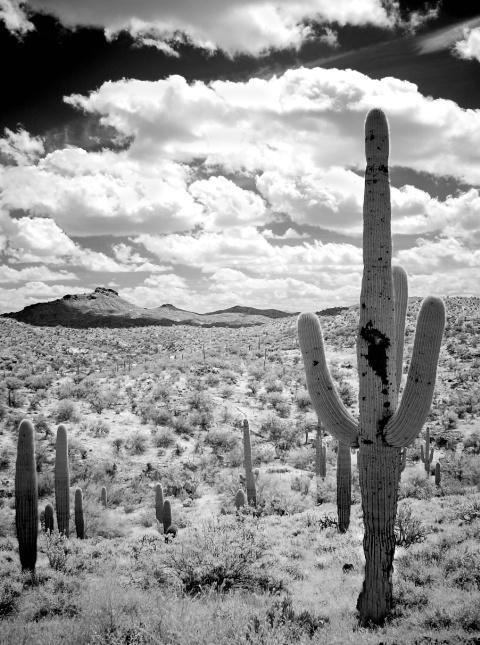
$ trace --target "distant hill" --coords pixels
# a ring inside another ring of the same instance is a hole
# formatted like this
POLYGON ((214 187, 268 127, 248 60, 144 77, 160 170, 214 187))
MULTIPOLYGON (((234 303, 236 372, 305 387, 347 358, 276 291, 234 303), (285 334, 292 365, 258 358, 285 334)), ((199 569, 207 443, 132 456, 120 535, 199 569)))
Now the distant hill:
POLYGON ((261 325, 266 324, 276 317, 294 315, 283 312, 277 312, 278 315, 267 315, 261 310, 245 307, 234 307, 230 310, 201 314, 180 309, 170 304, 166 304, 152 309, 146 309, 133 304, 120 297, 115 290, 98 286, 92 293, 73 295, 67 294, 63 298, 44 303, 39 303, 27 306, 21 311, 2 314, 2 317, 9 318, 25 323, 38 326, 61 326, 75 328, 106 327, 114 328, 125 327, 188 325, 207 327, 237 327, 261 325))
POLYGON ((251 307, 237 305, 227 309, 214 311, 203 315, 215 315, 229 313, 251 316, 249 315, 259 315, 274 319, 289 317, 297 315, 299 312, 292 313, 274 309, 258 309, 251 307))

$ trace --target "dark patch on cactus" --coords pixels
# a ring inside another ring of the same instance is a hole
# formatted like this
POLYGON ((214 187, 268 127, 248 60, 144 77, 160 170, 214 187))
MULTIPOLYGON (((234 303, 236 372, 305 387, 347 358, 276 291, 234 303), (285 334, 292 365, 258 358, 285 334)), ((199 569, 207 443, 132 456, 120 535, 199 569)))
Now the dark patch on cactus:
POLYGON ((374 371, 376 375, 380 377, 384 385, 388 385, 387 370, 387 348, 390 347, 390 339, 377 329, 374 328, 370 320, 366 326, 361 328, 360 335, 366 342, 368 346, 368 352, 365 356, 370 366, 374 371))

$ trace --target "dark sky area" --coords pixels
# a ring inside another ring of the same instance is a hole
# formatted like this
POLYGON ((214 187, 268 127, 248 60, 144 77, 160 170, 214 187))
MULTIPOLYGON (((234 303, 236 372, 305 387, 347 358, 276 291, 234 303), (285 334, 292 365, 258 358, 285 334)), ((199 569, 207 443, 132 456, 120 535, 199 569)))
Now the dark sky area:
MULTIPOLYGON (((0 128, 16 129, 20 126, 35 135, 49 133, 58 140, 68 124, 68 137, 75 138, 75 125, 79 117, 78 112, 62 102, 62 97, 74 93, 86 94, 106 81, 127 78, 158 80, 178 73, 190 81, 196 79, 204 81, 225 78, 239 80, 257 75, 267 77, 293 67, 317 66, 355 69, 374 78, 390 76, 416 83, 423 94, 452 99, 464 108, 480 107, 480 66, 477 61, 460 61, 451 54, 448 48, 431 53, 412 56, 420 39, 429 33, 479 15, 480 11, 470 3, 443 0, 438 18, 426 24, 413 36, 372 27, 333 26, 338 32, 339 45, 332 55, 332 48, 316 39, 307 43, 298 51, 286 50, 259 57, 240 55, 232 59, 219 51, 212 54, 186 44, 176 47, 180 57, 172 57, 153 47, 137 47, 129 34, 123 33, 113 41, 107 41, 102 29, 78 28, 74 31, 66 29, 50 16, 37 14, 30 17, 36 29, 19 39, 0 26, 0 53, 2 61, 9 61, 3 67, 3 96, 0 109, 0 128)), ((423 2, 401 1, 401 6, 406 16, 409 11, 426 8, 423 2)), ((95 123, 88 126, 95 129, 95 123)))

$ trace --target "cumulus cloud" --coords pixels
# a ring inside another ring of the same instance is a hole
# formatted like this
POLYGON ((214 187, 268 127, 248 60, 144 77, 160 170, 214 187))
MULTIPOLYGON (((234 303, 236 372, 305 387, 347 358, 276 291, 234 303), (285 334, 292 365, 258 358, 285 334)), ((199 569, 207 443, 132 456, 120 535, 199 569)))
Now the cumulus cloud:
POLYGON ((298 0, 293 3, 287 0, 208 0, 201 2, 194 0, 138 0, 133 4, 125 1, 105 0, 101 2, 86 0, 80 3, 69 0, 29 0, 28 5, 32 10, 52 13, 67 27, 87 26, 104 27, 107 37, 114 38, 121 30, 127 30, 142 44, 156 46, 170 54, 175 54, 175 45, 187 39, 196 46, 210 50, 219 48, 231 55, 241 52, 255 55, 272 48, 297 48, 313 34, 311 22, 322 25, 337 23, 342 26, 347 24, 357 26, 372 25, 388 29, 399 25, 412 29, 435 16, 434 9, 412 12, 406 21, 401 18, 398 1, 384 2, 377 0, 335 0, 298 0))
POLYGON ((471 248, 461 241, 455 238, 449 237, 440 237, 434 240, 426 240, 420 237, 417 241, 417 246, 412 248, 399 251, 395 256, 401 266, 403 266, 406 270, 434 272, 440 268, 444 271, 449 268, 456 269, 474 267, 480 267, 480 250, 471 248))
POLYGON ((80 294, 85 293, 85 289, 81 287, 76 287, 59 283, 54 285, 48 285, 41 281, 31 281, 22 286, 11 289, 0 287, 0 311, 5 312, 18 311, 29 305, 41 302, 47 302, 58 298, 62 298, 66 293, 75 294, 80 294))
POLYGON ((6 127, 4 137, 0 139, 0 160, 3 156, 7 164, 11 162, 17 165, 29 165, 35 162, 40 156, 44 154, 44 144, 40 137, 32 137, 29 133, 22 129, 15 133, 6 127))
POLYGON ((464 59, 475 59, 480 61, 480 26, 472 29, 465 29, 463 33, 463 39, 462 39, 455 43, 454 52, 464 59))
POLYGON ((25 10, 26 2, 22 0, 0 0, 0 19, 5 25, 6 29, 20 38, 29 32, 35 29, 34 25, 29 20, 25 10))
POLYGON ((21 282, 25 281, 34 282, 53 282, 61 279, 66 280, 78 280, 77 276, 72 273, 65 270, 61 270, 57 272, 51 270, 44 266, 36 266, 26 267, 22 269, 15 269, 6 265, 0 265, 0 283, 21 282))

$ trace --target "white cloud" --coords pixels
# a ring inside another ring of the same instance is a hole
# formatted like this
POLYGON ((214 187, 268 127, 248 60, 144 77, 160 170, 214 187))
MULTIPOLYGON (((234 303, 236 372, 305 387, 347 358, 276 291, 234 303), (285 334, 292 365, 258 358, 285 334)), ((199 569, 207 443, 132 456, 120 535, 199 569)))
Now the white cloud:
POLYGON ((461 58, 468 59, 475 59, 480 61, 480 26, 472 29, 465 29, 463 33, 463 39, 456 42, 454 50, 461 58))
MULTIPOLYGON (((175 42, 182 42, 186 36, 194 45, 211 50, 219 48, 232 55, 238 52, 245 52, 254 55, 271 48, 297 48, 313 33, 307 22, 313 21, 323 24, 335 23, 360 26, 373 25, 384 28, 392 28, 402 23, 397 2, 384 3, 379 0, 335 0, 298 0, 294 3, 287 0, 223 0, 164 0, 160 3, 156 0, 138 0, 133 4, 124 0, 85 0, 79 3, 72 0, 29 0, 28 5, 34 10, 52 12, 67 27, 88 26, 104 27, 108 37, 113 38, 122 30, 127 30, 142 43, 157 46, 170 54, 174 53, 175 42)), ((413 28, 432 16, 429 12, 413 12, 409 24, 413 28)))
POLYGON ((126 288, 119 290, 119 295, 129 301, 139 306, 149 308, 157 307, 162 304, 171 303, 180 308, 192 308, 194 304, 194 291, 185 279, 173 273, 168 274, 154 275, 144 280, 144 283, 133 288, 126 288))
POLYGON ((19 282, 27 281, 32 282, 51 282, 59 280, 74 280, 79 279, 74 274, 65 270, 61 270, 57 272, 52 271, 44 266, 32 266, 23 268, 18 270, 6 265, 0 265, 0 283, 19 282))
POLYGON ((0 0, 0 20, 4 23, 7 30, 20 37, 35 29, 34 25, 28 19, 25 9, 26 2, 22 0, 0 0))
POLYGON ((231 181, 221 176, 213 176, 206 180, 199 180, 190 185, 189 192, 205 209, 201 220, 204 230, 220 230, 233 226, 259 224, 264 222, 266 210, 265 204, 260 196, 250 191, 244 190, 231 181))
POLYGON ((456 269, 474 267, 480 267, 480 250, 470 248, 459 240, 451 237, 441 237, 433 241, 421 238, 417 240, 417 246, 412 248, 399 251, 395 254, 395 258, 401 266, 410 271, 419 270, 423 272, 434 272, 439 269, 444 271, 448 268, 456 269))
POLYGON ((41 281, 31 281, 22 286, 12 289, 8 289, 0 287, 0 311, 4 312, 21 311, 24 307, 41 302, 47 302, 58 298, 62 298, 66 293, 75 294, 80 294, 85 293, 85 289, 81 287, 68 286, 62 284, 48 285, 41 281))
POLYGON ((292 240, 307 239, 311 238, 311 235, 304 233, 300 233, 292 228, 288 228, 284 234, 280 235, 274 234, 272 230, 266 229, 261 232, 262 236, 267 239, 282 240, 292 240))
POLYGON ((34 163, 40 156, 44 154, 44 146, 40 137, 32 137, 29 133, 22 129, 16 132, 14 132, 6 128, 4 137, 0 139, 0 155, 3 155, 18 165, 28 165, 34 163))

